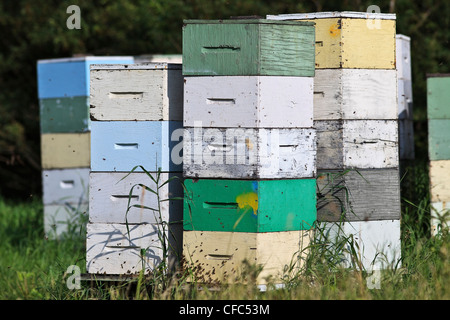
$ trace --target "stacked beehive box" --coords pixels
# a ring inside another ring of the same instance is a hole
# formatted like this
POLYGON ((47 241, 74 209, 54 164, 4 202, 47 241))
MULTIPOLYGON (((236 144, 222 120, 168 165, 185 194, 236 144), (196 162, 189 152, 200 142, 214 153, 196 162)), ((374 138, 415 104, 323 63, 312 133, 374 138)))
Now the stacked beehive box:
POLYGON ((135 274, 143 270, 147 273, 152 271, 158 266, 171 267, 181 253, 182 227, 182 201, 172 199, 183 196, 181 181, 171 177, 181 177, 182 165, 182 156, 174 153, 179 149, 183 135, 182 122, 183 84, 180 64, 158 63, 143 63, 130 65, 94 65, 91 69, 91 156, 89 222, 87 226, 86 268, 88 273, 114 275, 135 274))
POLYGON ((438 234, 441 228, 445 226, 448 227, 450 219, 448 215, 450 208, 450 109, 450 95, 449 91, 450 85, 450 74, 430 74, 427 78, 427 105, 428 127, 428 133, 429 161, 430 190, 431 196, 431 227, 433 236, 438 234))
POLYGON ((268 19, 314 21, 316 25, 316 71, 314 85, 314 124, 317 131, 317 161, 319 194, 318 201, 318 220, 337 223, 324 225, 336 229, 346 237, 351 235, 359 245, 361 262, 365 268, 380 268, 382 263, 398 258, 400 242, 400 211, 398 133, 396 58, 395 43, 396 39, 395 14, 380 14, 374 15, 356 12, 322 12, 320 13, 292 14, 269 16, 268 19), (381 251, 386 254, 375 254, 381 251))
POLYGON ((184 129, 183 169, 186 189, 184 211, 183 253, 188 263, 196 268, 204 281, 237 281, 244 270, 243 260, 264 267, 256 281, 258 285, 265 286, 267 276, 273 276, 272 281, 279 283, 286 264, 298 271, 300 250, 306 247, 316 218, 315 174, 315 132, 313 124, 314 24, 307 22, 280 22, 261 19, 234 19, 228 20, 189 20, 184 23, 183 34, 184 114, 184 129))
POLYGON ((88 205, 88 189, 90 158, 89 86, 89 66, 93 63, 133 63, 133 57, 79 57, 73 58, 38 60, 37 65, 38 95, 40 107, 41 149, 42 176, 44 215, 44 229, 48 236, 60 236, 63 232, 68 231, 68 226, 78 227, 83 213, 87 213, 88 205))

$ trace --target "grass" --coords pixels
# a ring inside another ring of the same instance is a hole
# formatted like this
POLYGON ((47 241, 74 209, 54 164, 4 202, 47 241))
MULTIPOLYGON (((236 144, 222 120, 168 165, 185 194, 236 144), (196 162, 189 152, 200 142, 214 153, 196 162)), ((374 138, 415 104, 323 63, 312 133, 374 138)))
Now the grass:
MULTIPOLYGON (((336 261, 338 254, 352 239, 343 239, 341 243, 330 244, 326 239, 317 239, 311 243, 310 253, 304 262, 301 272, 286 272, 284 288, 277 289, 262 291, 254 286, 240 284, 218 287, 208 287, 199 283, 193 286, 185 281, 192 276, 192 270, 181 269, 170 277, 158 277, 158 274, 141 276, 139 283, 99 283, 82 281, 80 290, 69 290, 66 284, 72 274, 66 270, 71 265, 77 265, 83 274, 85 270, 85 237, 84 230, 73 232, 63 240, 49 240, 44 236, 43 221, 43 210, 41 199, 33 199, 20 203, 16 203, 0 198, 0 299, 5 300, 25 299, 36 300, 84 300, 88 299, 109 300, 136 299, 169 300, 195 299, 200 300, 244 299, 257 300, 273 299, 282 300, 314 299, 321 300, 351 300, 358 299, 377 300, 381 299, 402 300, 450 299, 450 240, 447 231, 436 237, 430 237, 429 216, 428 178, 426 165, 418 163, 408 168, 402 180, 402 186, 414 197, 402 199, 402 218, 401 222, 402 244, 402 257, 401 266, 395 265, 382 272, 379 289, 369 287, 368 283, 373 275, 368 271, 355 268, 342 268, 336 261)), ((259 269, 249 264, 246 276, 249 281, 255 278, 259 269)), ((323 230, 319 223, 317 230, 323 230)))

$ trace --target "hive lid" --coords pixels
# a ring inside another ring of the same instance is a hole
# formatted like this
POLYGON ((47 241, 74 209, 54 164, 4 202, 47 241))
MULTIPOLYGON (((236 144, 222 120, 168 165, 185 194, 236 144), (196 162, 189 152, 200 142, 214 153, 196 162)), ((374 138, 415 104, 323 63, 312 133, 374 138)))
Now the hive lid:
POLYGON ((285 20, 308 19, 312 19, 335 18, 348 18, 369 19, 373 19, 396 20, 396 14, 376 13, 366 12, 362 12, 344 11, 342 12, 323 12, 303 13, 287 14, 271 15, 267 15, 266 18, 272 20, 285 20))

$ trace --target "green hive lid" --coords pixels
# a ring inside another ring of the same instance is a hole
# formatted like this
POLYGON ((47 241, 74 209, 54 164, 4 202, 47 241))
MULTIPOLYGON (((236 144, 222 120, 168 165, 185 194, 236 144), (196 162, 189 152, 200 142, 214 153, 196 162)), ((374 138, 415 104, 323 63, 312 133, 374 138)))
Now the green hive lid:
POLYGON ((190 20, 183 20, 183 24, 264 24, 293 25, 314 26, 316 23, 309 21, 291 21, 279 20, 257 19, 249 19, 243 18, 241 19, 235 19, 213 20, 198 20, 194 19, 190 20))

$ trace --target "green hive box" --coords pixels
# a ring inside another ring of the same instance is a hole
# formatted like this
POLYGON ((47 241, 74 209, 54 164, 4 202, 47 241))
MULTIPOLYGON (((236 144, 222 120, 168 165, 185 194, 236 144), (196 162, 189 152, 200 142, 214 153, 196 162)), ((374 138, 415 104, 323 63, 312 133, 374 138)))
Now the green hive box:
POLYGON ((316 179, 262 180, 258 181, 202 179, 197 180, 185 179, 186 193, 184 199, 184 230, 244 232, 271 232, 305 230, 312 229, 316 220, 316 179))
POLYGON ((40 108, 41 133, 79 133, 89 131, 89 98, 85 96, 81 96, 77 97, 51 98, 39 100, 40 108))
POLYGON ((428 119, 450 119, 450 74, 431 74, 427 76, 427 107, 428 119))
POLYGON ((313 77, 315 73, 315 27, 313 22, 299 21, 282 21, 259 19, 237 19, 235 20, 185 20, 183 28, 183 74, 197 76, 213 75, 233 76, 237 75, 252 76, 256 75, 277 76, 296 76, 313 77))
POLYGON ((428 129, 429 151, 429 159, 434 161, 435 160, 450 160, 450 119, 428 119, 428 129))

